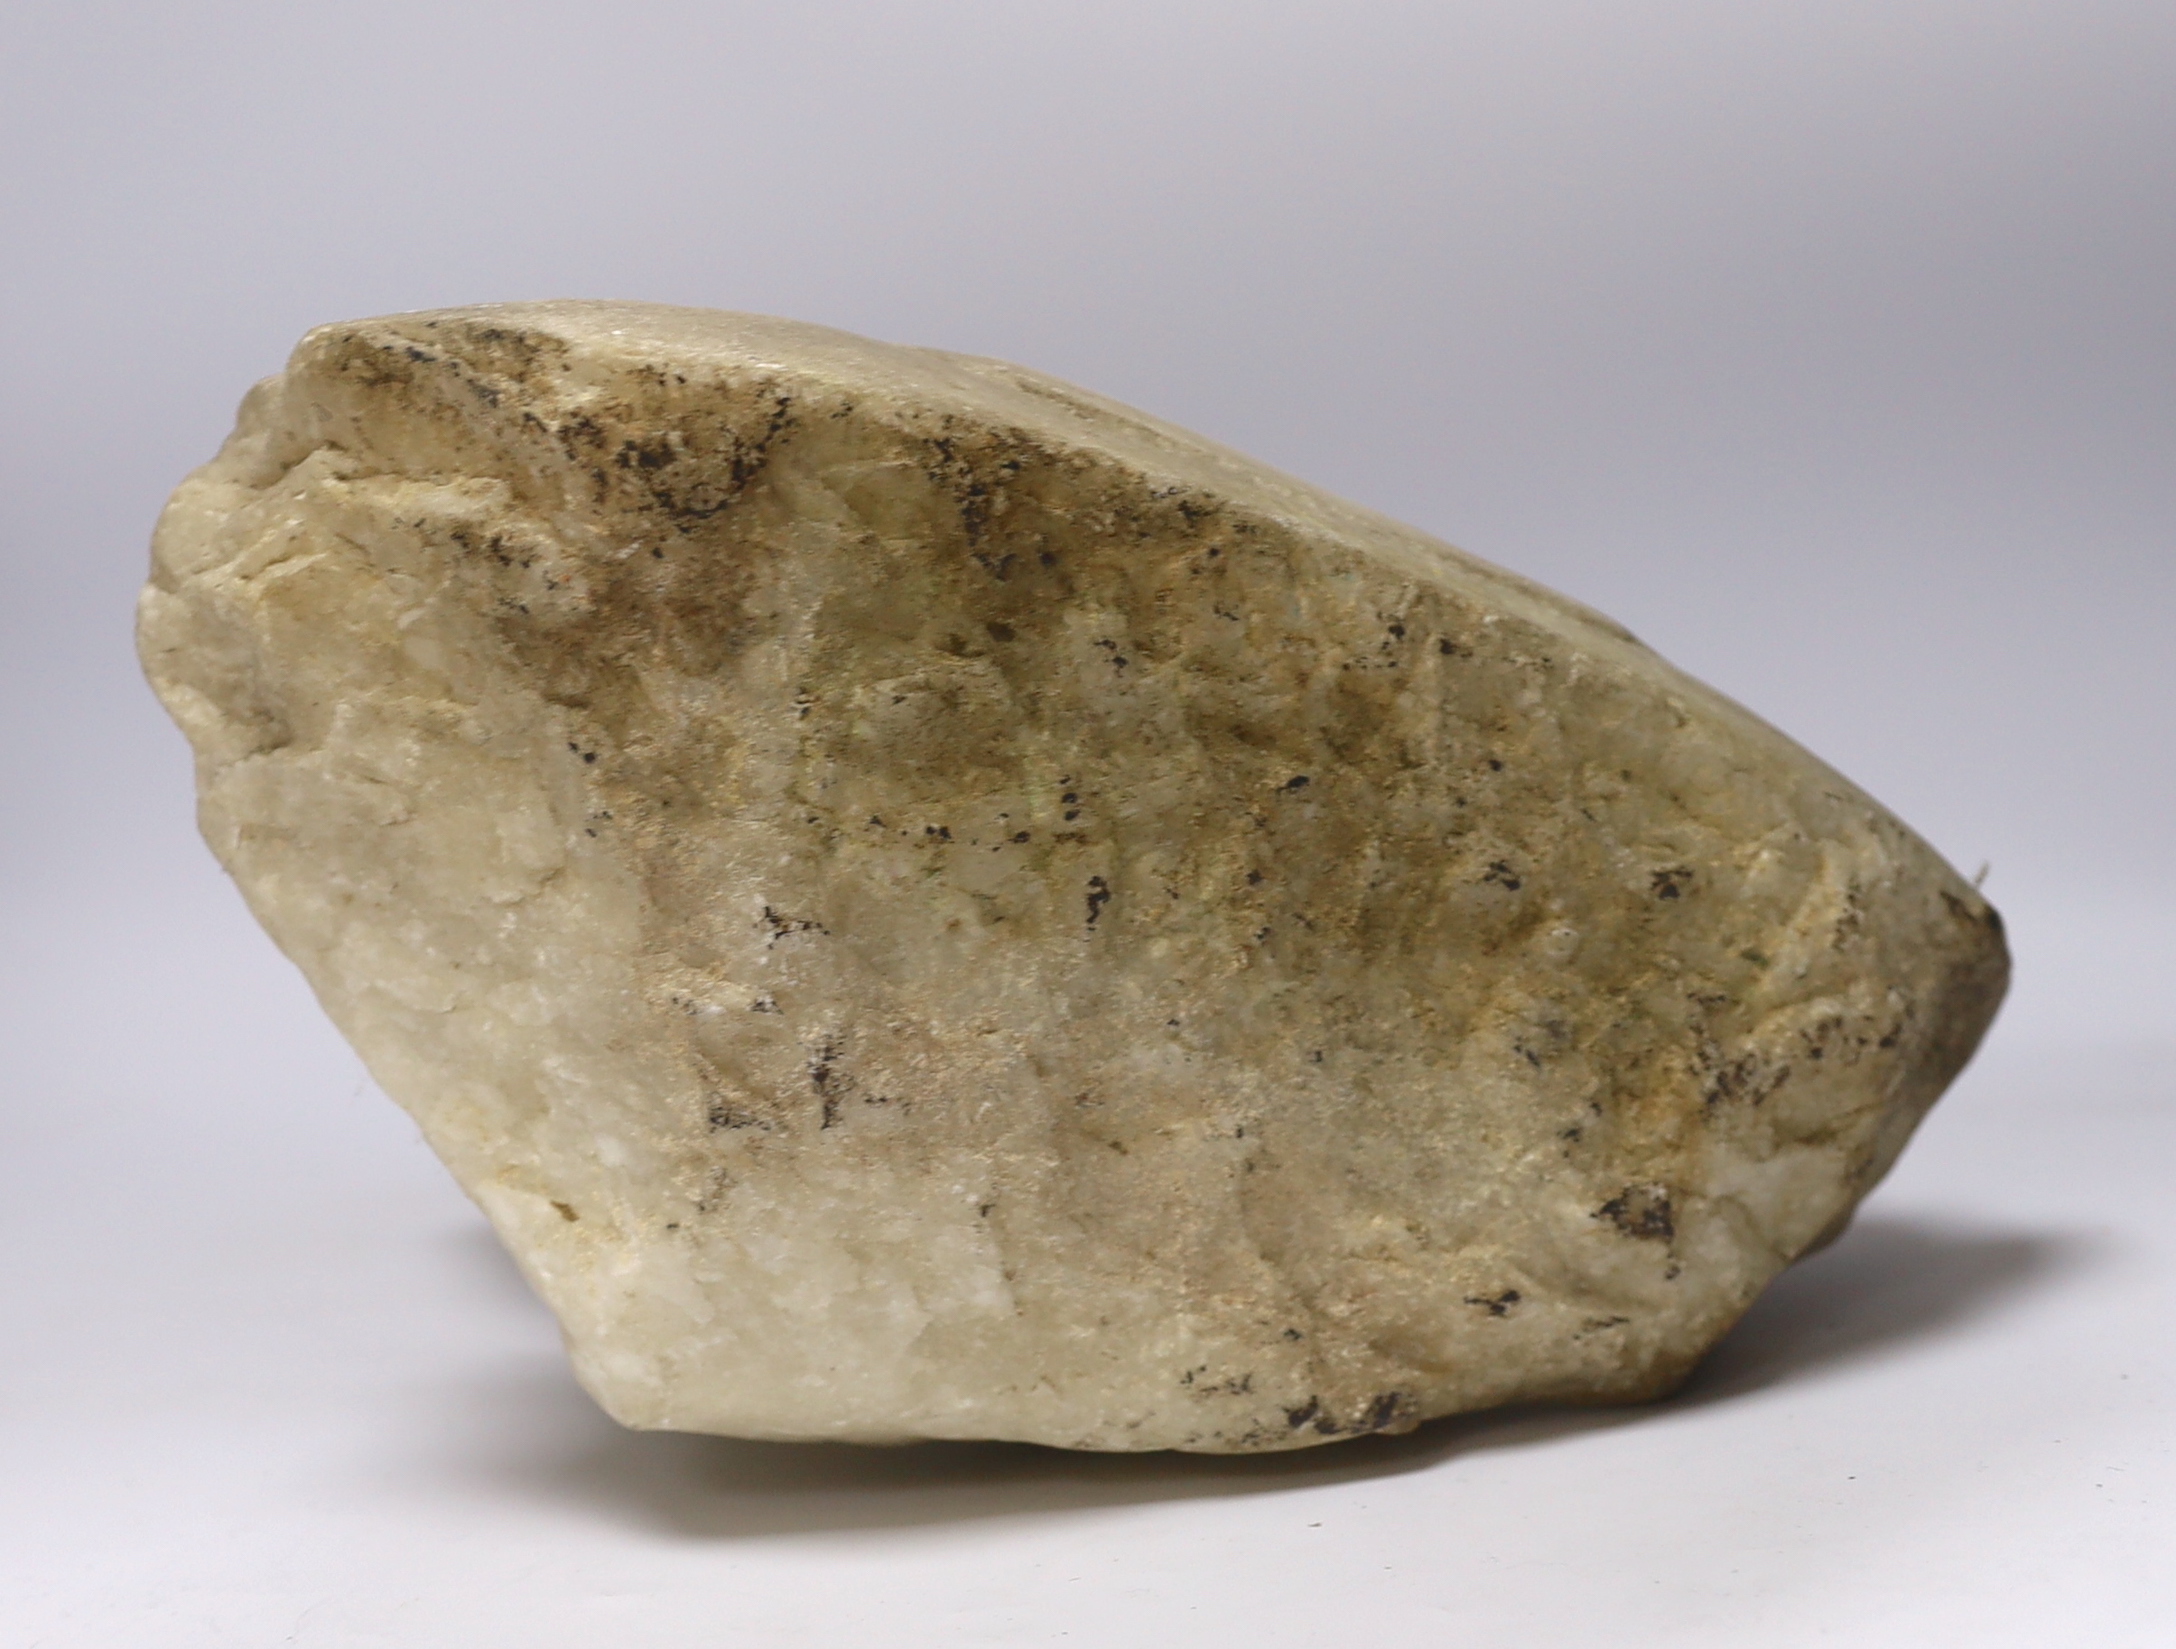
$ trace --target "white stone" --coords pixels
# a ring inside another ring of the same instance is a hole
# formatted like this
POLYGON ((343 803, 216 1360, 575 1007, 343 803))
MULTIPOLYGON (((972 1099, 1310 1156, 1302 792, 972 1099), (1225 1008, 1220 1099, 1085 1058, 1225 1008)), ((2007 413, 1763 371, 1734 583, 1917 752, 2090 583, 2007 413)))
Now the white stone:
POLYGON ((1927 846, 1845 780, 1588 609, 1178 430, 1030 371, 770 319, 633 305, 552 302, 400 316, 315 330, 164 516, 141 622, 146 668, 198 751, 205 835, 385 1089, 409 1109, 562 1320, 579 1377, 626 1424, 778 1438, 1002 1437, 1094 1449, 1280 1450, 1518 1399, 1629 1401, 1668 1391, 1779 1269, 1841 1225, 1977 1042, 2007 969, 1995 915, 1927 846))

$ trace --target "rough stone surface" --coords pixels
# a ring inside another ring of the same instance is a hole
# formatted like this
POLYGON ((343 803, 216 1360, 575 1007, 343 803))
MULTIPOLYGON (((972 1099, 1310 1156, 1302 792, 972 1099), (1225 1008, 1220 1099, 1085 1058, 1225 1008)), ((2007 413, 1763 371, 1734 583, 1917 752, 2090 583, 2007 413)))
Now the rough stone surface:
POLYGON ((2007 975, 1997 917, 1925 844, 1839 776, 1591 611, 1165 424, 1023 369, 755 317, 630 305, 553 302, 407 315, 315 330, 163 517, 140 629, 149 675, 199 753, 204 831, 268 929, 485 1212, 559 1316, 586 1387, 627 1424, 777 1438, 1001 1437, 1096 1449, 1267 1450, 1314 1444, 1516 1399, 1621 1401, 1667 1392, 1782 1266, 1840 1227, 1982 1034, 2007 975))

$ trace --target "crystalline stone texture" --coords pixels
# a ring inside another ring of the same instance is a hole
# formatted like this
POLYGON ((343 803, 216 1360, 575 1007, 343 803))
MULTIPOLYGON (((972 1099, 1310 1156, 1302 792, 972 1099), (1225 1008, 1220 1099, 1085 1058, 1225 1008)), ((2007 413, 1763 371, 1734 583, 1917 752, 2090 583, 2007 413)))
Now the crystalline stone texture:
POLYGON ((778 1438, 1000 1437, 1098 1449, 1282 1450, 1515 1399, 1631 1400, 1669 1390, 1777 1271, 1843 1223, 1982 1034, 2007 975, 1997 917, 1926 845, 1835 773, 1583 607, 1167 425, 1023 369, 755 317, 632 305, 549 302, 400 316, 315 330, 165 514, 141 624, 148 672, 199 753, 204 830, 258 915, 497 1228, 562 1321, 583 1383, 627 1424, 778 1438))

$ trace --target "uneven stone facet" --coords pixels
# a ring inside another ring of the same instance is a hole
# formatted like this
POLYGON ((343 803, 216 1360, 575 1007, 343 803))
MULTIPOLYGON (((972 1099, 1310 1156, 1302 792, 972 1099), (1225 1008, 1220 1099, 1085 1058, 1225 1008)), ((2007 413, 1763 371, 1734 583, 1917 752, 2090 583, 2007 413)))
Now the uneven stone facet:
POLYGON ((1100 1449, 1280 1450, 1516 1399, 1627 1400, 1669 1390, 1779 1269, 1840 1226, 1980 1037, 2007 973, 1995 914, 1916 837, 1831 770, 1582 607, 1164 424, 1022 369, 752 317, 631 305, 551 302, 410 315, 316 330, 164 516, 141 625, 148 672, 199 753, 204 831, 268 929, 492 1221, 562 1321, 583 1383, 627 1424, 780 1438, 998 1437, 1100 1449))

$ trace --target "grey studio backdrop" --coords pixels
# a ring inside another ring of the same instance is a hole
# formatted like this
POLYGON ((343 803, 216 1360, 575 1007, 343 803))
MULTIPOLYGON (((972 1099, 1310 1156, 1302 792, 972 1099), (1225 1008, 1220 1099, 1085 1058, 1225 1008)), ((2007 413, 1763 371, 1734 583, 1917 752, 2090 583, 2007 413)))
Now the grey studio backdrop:
POLYGON ((2176 1590, 2162 1572, 2175 1506, 2163 1162, 2175 1147, 2176 689, 2176 9, 2156 3, 1725 3, 471 4, 17 4, 0 21, 4 203, 0 658, 0 1235, 0 1639, 32 1645, 522 1645, 992 1642, 1545 1643, 1604 1628, 1625 1643, 2176 1642, 2176 1590), (1034 365, 1175 420, 1591 602, 1869 787, 1985 887, 2011 921, 2019 975, 2004 1021, 1851 1238, 1783 1283, 1685 1400, 1634 1418, 1517 1416, 1271 1463, 1101 1460, 992 1447, 862 1454, 617 1435, 572 1390, 544 1321, 397 1112, 374 1092, 193 836, 186 751, 135 674, 127 621, 159 502, 219 442, 240 393, 316 321, 476 300, 604 295, 764 311, 1034 365))

